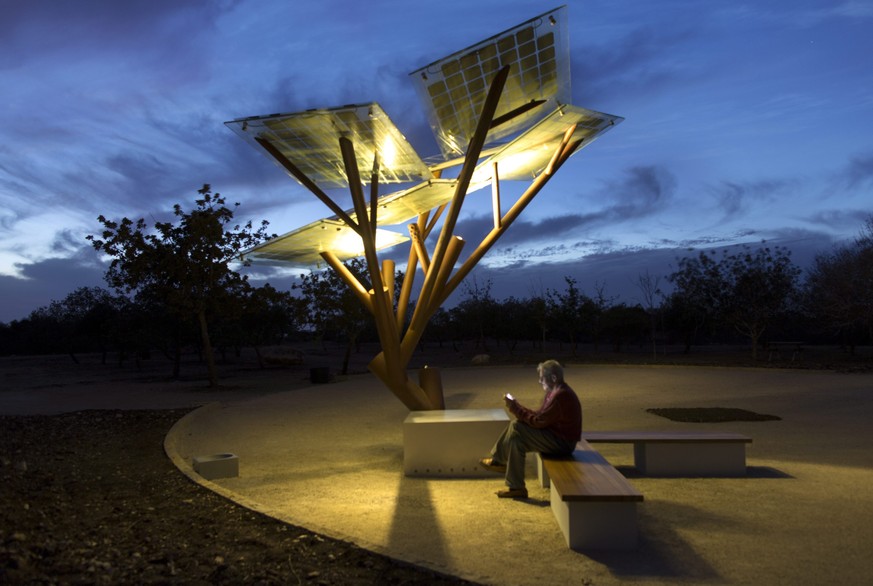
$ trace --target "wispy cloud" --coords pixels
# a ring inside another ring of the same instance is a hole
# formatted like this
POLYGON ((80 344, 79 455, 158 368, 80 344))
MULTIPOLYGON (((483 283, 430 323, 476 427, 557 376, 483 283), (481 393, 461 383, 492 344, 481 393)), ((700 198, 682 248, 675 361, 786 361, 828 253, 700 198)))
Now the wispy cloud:
POLYGON ((820 228, 827 228, 831 231, 841 233, 851 233, 860 231, 866 219, 873 215, 873 207, 866 209, 839 209, 823 210, 810 215, 805 218, 810 225, 820 228))
POLYGON ((873 154, 866 154, 853 157, 839 174, 840 182, 842 182, 846 190, 873 190, 873 154))
POLYGON ((687 30, 663 29, 655 26, 647 27, 639 26, 607 44, 583 43, 572 55, 572 78, 584 82, 576 84, 574 92, 582 105, 598 107, 630 92, 656 95, 676 82, 689 77, 698 76, 698 72, 688 69, 688 65, 676 56, 682 53, 679 49, 694 33, 687 30))
POLYGON ((773 6, 769 3, 745 3, 741 4, 731 3, 729 7, 721 8, 721 13, 726 17, 742 21, 757 22, 802 28, 809 28, 833 19, 848 20, 861 24, 873 18, 873 6, 865 0, 844 0, 840 2, 834 2, 827 0, 820 0, 799 5, 792 2, 791 10, 781 6, 773 6))
POLYGON ((723 221, 734 219, 748 212, 751 206, 763 200, 772 201, 798 187, 795 181, 781 180, 763 180, 752 182, 744 182, 724 181, 717 185, 709 188, 716 201, 716 204, 723 214, 723 221))

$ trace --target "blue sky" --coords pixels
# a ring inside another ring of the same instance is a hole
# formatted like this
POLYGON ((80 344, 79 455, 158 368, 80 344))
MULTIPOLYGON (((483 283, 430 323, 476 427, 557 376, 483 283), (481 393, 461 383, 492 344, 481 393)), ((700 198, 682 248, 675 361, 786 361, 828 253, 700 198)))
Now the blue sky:
MULTIPOLYGON (((407 73, 560 4, 501 0, 424 2, 376 0, 367 3, 330 0, 146 0, 0 1, 0 293, 0 322, 18 319, 81 286, 103 285, 104 260, 91 250, 84 236, 100 231, 96 216, 167 219, 175 202, 189 206, 203 182, 240 205, 239 219, 270 220, 272 232, 284 233, 330 213, 306 191, 222 124, 239 117, 377 101, 422 155, 439 152, 407 73)), ((564 285, 563 276, 572 276, 589 295, 597 285, 631 303, 640 295, 633 283, 645 272, 664 280, 685 250, 766 241, 790 248, 800 266, 839 241, 855 237, 873 208, 873 35, 873 0, 717 1, 569 1, 573 104, 625 117, 621 125, 572 158, 474 272, 478 285, 491 280, 494 297, 525 296, 564 285)), ((467 207, 457 232, 472 242, 490 221, 488 205, 467 207)), ((285 289, 300 270, 269 272, 262 268, 251 275, 285 289)))

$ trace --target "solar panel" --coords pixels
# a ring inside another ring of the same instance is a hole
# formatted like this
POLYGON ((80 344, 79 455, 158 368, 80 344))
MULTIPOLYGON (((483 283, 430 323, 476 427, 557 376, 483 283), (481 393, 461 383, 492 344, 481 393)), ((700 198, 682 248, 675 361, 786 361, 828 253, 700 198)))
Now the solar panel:
POLYGON ((474 130, 492 79, 500 68, 510 65, 510 74, 496 113, 498 117, 535 100, 547 100, 551 105, 533 109, 491 130, 485 144, 491 144, 523 129, 544 116, 559 103, 568 103, 570 99, 569 45, 566 30, 566 6, 541 15, 479 43, 430 64, 411 73, 420 97, 425 105, 430 123, 444 157, 449 158, 464 153, 474 130))
POLYGON ((500 180, 513 180, 530 179, 545 169, 567 130, 574 124, 577 126, 570 141, 582 139, 581 148, 588 145, 596 138, 625 119, 624 118, 570 105, 564 105, 553 110, 549 115, 499 150, 481 161, 474 172, 473 181, 483 183, 489 181, 493 172, 493 163, 498 163, 498 172, 500 180))
MULTIPOLYGON (((333 252, 342 260, 358 257, 364 252, 360 237, 356 232, 335 216, 314 222, 250 249, 243 255, 252 261, 289 263, 300 266, 312 265, 321 262, 320 252, 327 250, 333 252)), ((380 197, 377 203, 377 220, 379 225, 393 225, 405 222, 450 201, 455 191, 456 179, 436 179, 380 197)), ((377 229, 376 242, 377 249, 388 248, 410 240, 406 236, 392 231, 377 229)), ((354 210, 345 210, 352 219, 358 220, 354 210)), ((474 185, 471 189, 479 189, 484 185, 474 185)))
POLYGON ((339 138, 344 135, 353 142, 361 179, 368 181, 371 175, 375 156, 379 157, 379 182, 384 183, 418 182, 431 177, 431 173, 413 148, 377 103, 370 103, 329 109, 318 109, 295 113, 243 118, 224 123, 263 152, 254 139, 259 138, 267 141, 321 188, 348 187, 348 182, 339 145, 339 138))
POLYGON ((422 183, 411 188, 382 196, 378 199, 377 220, 379 225, 391 225, 405 222, 450 201, 454 193, 457 179, 439 179, 422 183))
MULTIPOLYGON (((331 251, 343 260, 363 255, 361 236, 351 227, 358 219, 354 210, 343 210, 318 188, 349 187, 339 140, 343 136, 353 144, 361 182, 368 182, 377 157, 380 183, 416 183, 411 187, 378 197, 377 225, 398 225, 451 201, 459 179, 436 179, 446 168, 460 164, 477 125, 494 74, 508 65, 510 71, 479 161, 467 192, 474 192, 492 181, 495 163, 500 180, 532 179, 547 166, 569 127, 576 125, 571 141, 581 140, 583 148, 624 118, 570 105, 570 75, 566 9, 564 5, 411 73, 424 103, 444 160, 428 167, 376 102, 285 114, 249 117, 224 123, 275 161, 329 206, 335 215, 307 225, 251 249, 244 255, 254 260, 308 265, 321 262, 322 251, 331 251)), ((378 229, 376 247, 383 249, 409 240, 404 234, 378 229)))
MULTIPOLYGON (((324 262, 319 253, 325 251, 330 251, 343 261, 364 255, 364 250, 361 238, 355 231, 339 220, 329 218, 316 221, 247 250, 243 255, 245 259, 263 263, 278 263, 306 267, 324 262)), ((378 251, 410 240, 407 236, 387 230, 376 229, 376 247, 378 251)))

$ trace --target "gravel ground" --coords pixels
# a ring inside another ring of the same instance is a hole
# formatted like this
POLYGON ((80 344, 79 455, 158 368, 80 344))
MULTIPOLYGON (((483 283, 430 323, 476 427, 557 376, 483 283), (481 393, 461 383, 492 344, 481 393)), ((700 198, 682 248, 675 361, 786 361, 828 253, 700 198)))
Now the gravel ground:
MULTIPOLYGON (((244 508, 188 480, 165 455, 161 444, 172 425, 197 405, 239 394, 275 392, 269 377, 260 385, 247 380, 263 376, 258 372, 232 368, 223 375, 222 390, 206 392, 200 376, 172 382, 166 380, 167 365, 157 364, 136 370, 101 364, 98 357, 85 357, 74 366, 68 357, 7 357, 0 359, 0 396, 3 406, 0 417, 0 584, 110 584, 125 583, 223 584, 463 584, 468 582, 397 561, 299 527, 292 526, 244 508)), ((847 362, 844 353, 833 352, 820 356, 811 350, 793 367, 871 372, 870 353, 847 362)), ((692 357, 705 364, 744 365, 745 351, 733 357, 702 354, 692 357)), ((286 371, 285 379, 306 385, 306 366, 286 371)), ((318 355, 309 358, 334 365, 318 355)), ((443 355, 437 364, 451 362, 443 355)), ((535 364, 538 357, 521 362, 535 364)), ((598 355, 600 362, 611 356, 598 355)))
POLYGON ((0 416, 0 584, 116 584, 120 583, 229 584, 465 584, 469 582, 408 565, 343 542, 280 522, 239 506, 189 481, 166 457, 161 446, 167 431, 188 410, 94 410, 47 416, 0 416))

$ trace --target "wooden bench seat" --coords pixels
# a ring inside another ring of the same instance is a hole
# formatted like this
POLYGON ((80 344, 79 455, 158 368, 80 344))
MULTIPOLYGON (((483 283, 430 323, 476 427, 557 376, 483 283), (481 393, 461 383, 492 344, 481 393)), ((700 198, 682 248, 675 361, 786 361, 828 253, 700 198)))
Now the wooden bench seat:
POLYGON ((634 445, 634 458, 635 466, 640 473, 655 476, 742 476, 746 474, 746 457, 745 446, 753 441, 750 437, 736 433, 685 431, 587 431, 582 434, 583 439, 590 443, 630 443, 634 445))
POLYGON ((636 547, 638 536, 637 503, 643 501, 643 495, 638 491, 585 440, 579 442, 573 456, 563 457, 538 455, 538 463, 547 482, 550 489, 550 506, 569 547, 575 550, 618 549, 632 549, 636 547))

